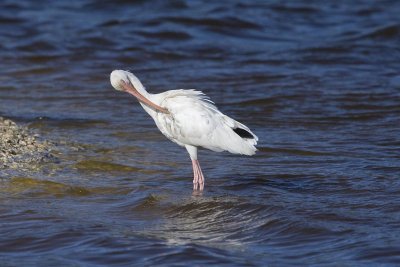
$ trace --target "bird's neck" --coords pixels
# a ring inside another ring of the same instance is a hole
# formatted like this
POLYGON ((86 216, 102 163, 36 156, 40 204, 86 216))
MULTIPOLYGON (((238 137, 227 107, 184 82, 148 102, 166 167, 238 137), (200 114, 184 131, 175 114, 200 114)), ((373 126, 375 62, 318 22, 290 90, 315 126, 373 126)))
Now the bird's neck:
POLYGON ((135 89, 143 96, 146 98, 150 99, 149 96, 150 98, 152 94, 148 93, 144 86, 139 82, 134 84, 135 89))
POLYGON ((134 75, 130 73, 129 72, 128 77, 129 79, 134 88, 143 96, 147 98, 149 94, 143 85, 138 78, 134 75))
MULTIPOLYGON (((159 99, 158 99, 156 94, 152 94, 145 91, 146 92, 142 95, 152 102, 157 105, 159 105, 159 99)), ((141 102, 139 102, 140 104, 147 113, 153 118, 155 118, 157 111, 156 111, 152 108, 141 102)))
MULTIPOLYGON (((131 81, 137 91, 144 97, 153 102, 153 94, 147 92, 147 91, 140 81, 134 76, 132 75, 130 78, 131 81)), ((143 103, 139 101, 140 104, 143 108, 153 119, 156 113, 154 110, 143 103)))
MULTIPOLYGON (((143 85, 137 77, 132 74, 128 76, 132 84, 138 92, 139 93, 145 98, 149 100, 151 102, 157 105, 159 105, 160 100, 158 96, 157 98, 157 94, 152 94, 147 92, 147 91, 143 85)), ((157 113, 154 109, 141 102, 139 102, 145 111, 154 119, 157 113)))

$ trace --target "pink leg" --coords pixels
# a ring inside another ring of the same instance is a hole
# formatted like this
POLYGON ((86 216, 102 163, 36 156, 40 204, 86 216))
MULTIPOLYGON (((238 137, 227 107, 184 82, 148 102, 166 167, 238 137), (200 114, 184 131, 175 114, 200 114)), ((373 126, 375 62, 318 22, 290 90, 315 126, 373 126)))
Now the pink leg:
POLYGON ((204 188, 204 177, 199 163, 198 160, 192 160, 193 171, 194 175, 193 184, 193 190, 198 190, 202 191, 204 188))

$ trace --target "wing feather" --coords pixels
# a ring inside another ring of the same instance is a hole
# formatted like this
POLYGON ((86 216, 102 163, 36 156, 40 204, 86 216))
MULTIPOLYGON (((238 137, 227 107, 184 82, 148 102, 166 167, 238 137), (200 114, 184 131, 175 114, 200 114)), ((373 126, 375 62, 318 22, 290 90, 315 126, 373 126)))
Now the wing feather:
POLYGON ((236 121, 220 112, 213 102, 203 92, 192 89, 186 90, 179 89, 165 92, 164 97, 160 105, 168 109, 170 114, 158 113, 156 123, 158 127, 165 136, 179 145, 187 145, 200 146, 215 151, 227 151, 234 153, 250 155, 254 154, 256 150, 255 146, 258 140, 257 136, 251 132, 249 128, 241 123, 236 121), (238 128, 245 130, 254 138, 242 138, 238 133, 233 130, 238 128))

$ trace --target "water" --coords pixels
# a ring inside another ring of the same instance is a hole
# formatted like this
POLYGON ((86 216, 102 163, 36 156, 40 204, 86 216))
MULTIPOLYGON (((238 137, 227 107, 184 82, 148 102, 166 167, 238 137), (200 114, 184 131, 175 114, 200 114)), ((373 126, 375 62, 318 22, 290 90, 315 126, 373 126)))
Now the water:
POLYGON ((40 171, 1 170, 0 203, 0 266, 118 266, 190 265, 245 266, 324 265, 343 266, 366 265, 395 265, 400 263, 400 180, 400 71, 400 3, 396 1, 296 1, 284 3, 280 1, 234 1, 215 3, 208 1, 93 1, 12 1, 5 0, 0 3, 0 115, 11 118, 59 144, 56 150, 57 162, 43 164, 40 171), (132 97, 113 90, 109 82, 109 73, 114 69, 129 69, 139 77, 151 93, 178 88, 197 88, 209 95, 223 112, 248 125, 260 138, 258 154, 250 158, 201 150, 199 157, 207 180, 204 194, 192 194, 191 164, 187 152, 161 135, 150 118, 132 97))

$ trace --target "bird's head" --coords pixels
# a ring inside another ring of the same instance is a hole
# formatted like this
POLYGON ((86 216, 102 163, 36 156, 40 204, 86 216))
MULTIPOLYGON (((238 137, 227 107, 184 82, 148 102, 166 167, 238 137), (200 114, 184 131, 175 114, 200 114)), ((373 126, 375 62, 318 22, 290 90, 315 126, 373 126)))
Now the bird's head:
POLYGON ((164 113, 169 113, 166 109, 159 106, 155 104, 148 99, 150 96, 140 81, 135 75, 128 71, 120 70, 114 70, 110 75, 110 81, 115 90, 126 92, 134 96, 142 103, 154 109, 164 113))
POLYGON ((120 70, 114 70, 110 75, 110 81, 115 90, 122 91, 127 91, 126 87, 123 85, 127 84, 130 84, 135 90, 139 89, 140 90, 143 86, 137 77, 133 74, 128 71, 120 70))

